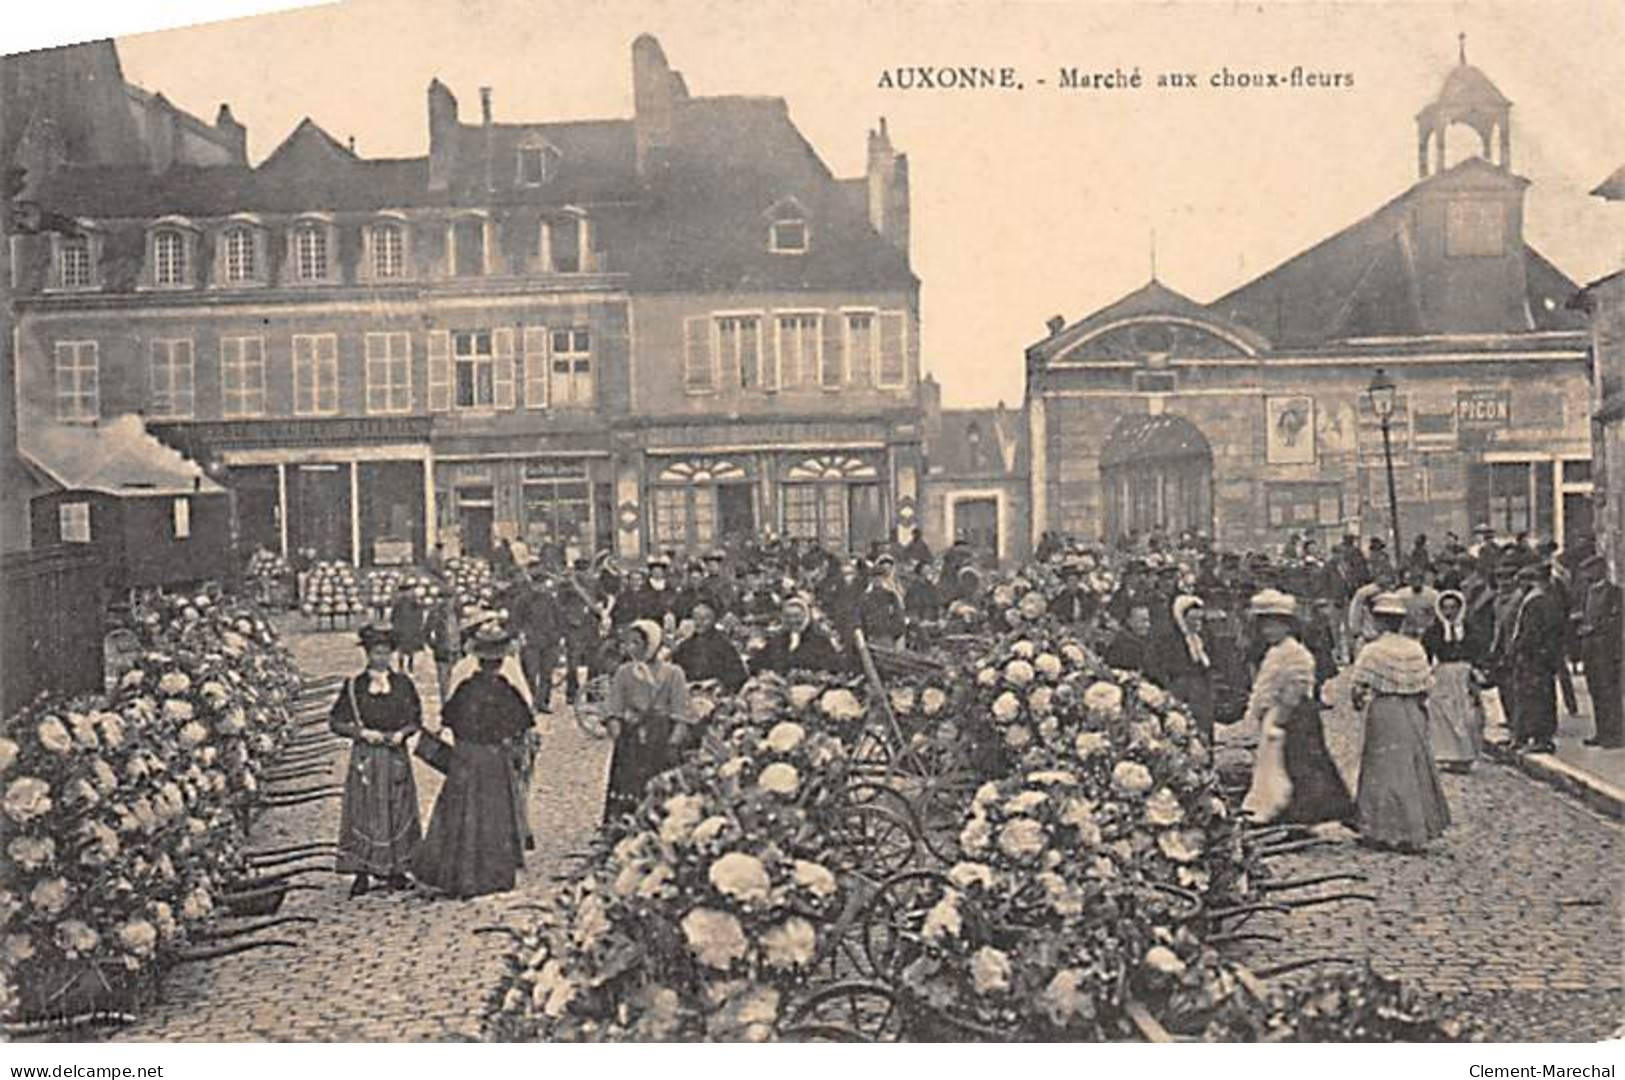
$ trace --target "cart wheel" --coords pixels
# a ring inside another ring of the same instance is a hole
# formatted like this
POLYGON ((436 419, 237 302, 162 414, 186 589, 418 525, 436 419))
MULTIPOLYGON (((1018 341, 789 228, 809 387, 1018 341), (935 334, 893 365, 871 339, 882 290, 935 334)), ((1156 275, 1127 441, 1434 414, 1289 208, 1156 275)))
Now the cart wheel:
POLYGON ((780 1038, 793 1041, 899 1042, 902 1034, 902 1018, 894 993, 882 984, 854 981, 828 986, 814 994, 794 1010, 788 1024, 780 1030, 780 1038))
POLYGON ((881 805, 859 804, 845 811, 836 823, 832 846, 838 870, 872 880, 882 880, 913 865, 919 852, 919 840, 908 819, 881 805))
POLYGON ((859 943, 868 974, 878 979, 895 981, 920 952, 920 930, 929 911, 950 885, 942 875, 930 870, 915 870, 896 875, 883 882, 868 902, 859 919, 859 943))

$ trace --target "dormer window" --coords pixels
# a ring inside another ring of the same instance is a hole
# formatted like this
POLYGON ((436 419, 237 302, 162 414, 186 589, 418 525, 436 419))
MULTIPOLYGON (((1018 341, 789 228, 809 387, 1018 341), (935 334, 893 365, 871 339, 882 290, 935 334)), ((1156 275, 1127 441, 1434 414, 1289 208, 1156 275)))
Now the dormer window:
POLYGON ((769 246, 772 253, 800 254, 808 251, 809 232, 805 210, 797 199, 787 196, 775 203, 765 214, 769 224, 769 246))
POLYGON ((295 274, 301 281, 323 281, 328 275, 328 250, 326 229, 317 223, 306 223, 297 227, 294 234, 295 274))
POLYGON ((402 281, 410 276, 409 230, 406 218, 394 211, 385 211, 362 229, 363 250, 358 266, 358 277, 364 281, 402 281))
POLYGON ((489 221, 483 214, 475 213, 454 219, 450 227, 450 265, 453 276, 460 277, 484 276, 489 272, 488 253, 489 243, 488 233, 489 221))
POLYGON ((591 221, 583 211, 567 207, 565 212, 557 217, 543 220, 541 240, 541 262, 545 272, 569 274, 592 272, 593 259, 591 221))
POLYGON ((540 186, 549 182, 557 175, 558 166, 562 156, 558 150, 550 145, 543 144, 532 146, 523 146, 518 149, 518 183, 523 186, 540 186))
POLYGON ((254 231, 246 225, 236 225, 227 229, 223 238, 225 280, 229 283, 236 284, 253 280, 257 272, 254 231))
POLYGON ((54 270, 49 288, 66 291, 91 290, 99 287, 98 266, 100 250, 100 236, 87 231, 77 235, 52 234, 54 270))
POLYGON ((771 233, 771 244, 773 253, 804 253, 807 249, 807 227, 804 221, 797 219, 787 219, 773 222, 771 233))
POLYGON ((178 228, 166 227, 155 231, 152 240, 152 263, 154 284, 161 287, 174 287, 188 285, 188 260, 189 236, 178 228))

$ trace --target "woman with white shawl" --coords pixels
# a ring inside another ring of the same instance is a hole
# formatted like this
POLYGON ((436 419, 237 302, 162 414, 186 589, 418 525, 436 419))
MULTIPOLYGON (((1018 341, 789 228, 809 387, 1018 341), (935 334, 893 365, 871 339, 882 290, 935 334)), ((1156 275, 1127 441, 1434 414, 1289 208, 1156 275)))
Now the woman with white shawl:
POLYGON ((1253 597, 1249 609, 1269 647, 1256 674, 1243 722, 1258 725, 1259 739, 1251 785, 1242 806, 1256 821, 1307 824, 1344 820, 1352 816, 1353 807, 1346 786, 1326 748, 1318 701, 1315 697, 1315 659, 1297 637, 1297 605, 1293 596, 1268 588, 1253 597))
POLYGON ((1429 747, 1427 702, 1433 679, 1427 656, 1420 642, 1399 632, 1408 611, 1403 597, 1390 592, 1378 598, 1372 608, 1383 634, 1361 651, 1350 673, 1350 693, 1355 709, 1365 709, 1365 731, 1357 796, 1358 822, 1362 845, 1416 853, 1447 828, 1451 819, 1429 747))

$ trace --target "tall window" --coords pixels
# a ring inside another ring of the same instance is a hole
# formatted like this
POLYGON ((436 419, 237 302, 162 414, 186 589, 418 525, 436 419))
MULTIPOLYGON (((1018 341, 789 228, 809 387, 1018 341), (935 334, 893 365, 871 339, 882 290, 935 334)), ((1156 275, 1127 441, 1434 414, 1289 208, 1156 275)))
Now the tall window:
POLYGON ((572 215, 557 220, 544 223, 544 241, 550 270, 557 273, 581 273, 584 269, 584 239, 587 228, 584 217, 572 215))
POLYGON ((594 399, 594 381, 590 331, 584 327, 552 330, 550 356, 552 373, 551 402, 554 406, 590 406, 594 399))
POLYGON ((456 331, 452 335, 455 382, 455 404, 463 408, 490 408, 494 406, 494 361, 491 332, 487 330, 474 331, 456 331))
POLYGON ((161 339, 150 342, 150 413, 157 418, 191 418, 194 407, 194 371, 192 343, 190 339, 161 339))
POLYGON ((391 222, 375 224, 371 230, 373 276, 382 280, 404 277, 404 234, 402 225, 391 222))
POLYGON ((781 314, 777 318, 778 348, 780 375, 783 385, 789 387, 811 384, 820 377, 822 326, 819 314, 781 314))
POLYGON ((411 411, 410 357, 410 334, 403 332, 391 333, 369 333, 365 335, 366 369, 366 405, 368 413, 394 413, 411 411))
POLYGON ((157 231, 153 239, 153 281, 160 286, 175 286, 185 284, 187 279, 186 252, 186 237, 179 229, 167 228, 157 231))
POLYGON ((58 249, 58 281, 61 288, 89 288, 94 284, 93 261, 89 237, 65 237, 60 239, 58 249))
POLYGON ((228 283, 240 283, 254 280, 256 274, 255 239, 253 230, 246 226, 233 226, 223 235, 225 276, 228 283))
POLYGON ((297 335, 293 336, 294 410, 297 415, 319 415, 332 414, 338 411, 337 347, 335 334, 297 335))
POLYGON ((786 536, 814 539, 832 550, 845 550, 848 542, 847 487, 842 484, 795 483, 782 485, 781 492, 786 536))
POLYGON ((662 547, 685 548, 707 548, 714 545, 717 537, 718 507, 717 487, 711 486, 660 486, 653 489, 654 531, 656 544, 662 547))
POLYGON ((734 373, 741 388, 748 391, 764 389, 760 320, 756 315, 723 316, 716 319, 719 351, 723 372, 734 373))
POLYGON ((295 272, 297 279, 305 281, 320 281, 328 278, 329 257, 327 227, 319 223, 306 223, 297 227, 294 232, 295 272))
POLYGON ((1488 521, 1490 525, 1503 535, 1512 535, 1533 530, 1535 525, 1531 499, 1530 465, 1525 462, 1493 463, 1489 465, 1488 521))
POLYGON ((63 543, 91 543, 91 524, 90 507, 88 502, 59 503, 59 540, 63 543))
POLYGON ((55 394, 57 419, 63 421, 94 421, 99 413, 98 343, 94 341, 56 342, 55 351, 55 394))
POLYGON ((222 413, 225 418, 255 417, 264 415, 266 408, 264 341, 263 337, 228 337, 221 340, 222 413))
POLYGON ((870 312, 850 312, 846 315, 845 338, 846 366, 848 376, 855 376, 862 372, 866 380, 874 369, 878 356, 878 338, 875 314, 870 312))
POLYGON ((472 216, 459 219, 454 223, 452 234, 454 253, 454 273, 458 276, 480 276, 486 273, 486 223, 483 218, 472 216))

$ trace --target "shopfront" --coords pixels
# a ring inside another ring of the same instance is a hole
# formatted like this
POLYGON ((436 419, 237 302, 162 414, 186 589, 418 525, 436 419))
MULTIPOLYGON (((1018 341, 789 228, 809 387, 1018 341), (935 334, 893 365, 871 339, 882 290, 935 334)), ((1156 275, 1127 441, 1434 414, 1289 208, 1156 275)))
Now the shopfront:
POLYGON ((652 460, 655 470, 650 493, 653 547, 658 550, 703 551, 719 546, 726 536, 755 536, 759 517, 757 504, 758 462, 750 456, 736 458, 716 457, 652 460))
POLYGON ((518 457, 443 456, 437 459, 435 483, 440 511, 440 538, 444 554, 488 557, 499 540, 522 540, 537 557, 548 551, 565 560, 587 557, 610 546, 614 528, 608 455, 549 454, 518 457))
POLYGON ((787 536, 815 539, 828 550, 860 553, 868 551, 873 543, 889 541, 886 492, 878 456, 837 453, 806 456, 786 455, 781 462, 779 497, 783 533, 787 536))

